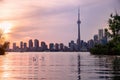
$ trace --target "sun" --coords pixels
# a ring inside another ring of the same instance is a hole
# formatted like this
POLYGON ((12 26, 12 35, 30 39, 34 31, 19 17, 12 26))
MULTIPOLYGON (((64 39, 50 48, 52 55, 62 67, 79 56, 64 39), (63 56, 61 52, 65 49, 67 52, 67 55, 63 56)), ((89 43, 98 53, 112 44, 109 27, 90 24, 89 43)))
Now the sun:
POLYGON ((13 26, 12 23, 5 21, 4 22, 0 22, 0 28, 3 32, 5 34, 10 32, 10 30, 12 27, 13 26))

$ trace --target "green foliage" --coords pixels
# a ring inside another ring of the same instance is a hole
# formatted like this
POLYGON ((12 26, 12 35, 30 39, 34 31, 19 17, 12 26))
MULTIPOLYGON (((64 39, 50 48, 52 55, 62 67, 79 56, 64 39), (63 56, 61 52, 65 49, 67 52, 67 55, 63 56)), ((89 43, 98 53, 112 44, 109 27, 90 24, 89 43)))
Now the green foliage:
POLYGON ((90 50, 91 53, 93 54, 97 54, 101 55, 105 54, 105 56, 107 52, 108 54, 108 47, 105 45, 104 45, 98 44, 100 45, 95 45, 95 47, 91 49, 90 50))
POLYGON ((118 44, 114 47, 112 48, 115 55, 120 55, 120 43, 118 44))
POLYGON ((100 45, 95 45, 95 47, 91 49, 90 50, 91 54, 96 54, 101 55, 105 54, 103 55, 120 55, 120 43, 117 43, 117 44, 113 41, 111 41, 105 45, 98 44, 100 45))
POLYGON ((117 14, 113 16, 111 13, 111 17, 108 22, 109 22, 109 27, 112 32, 113 36, 113 37, 117 35, 118 35, 118 33, 120 29, 120 16, 117 14))
POLYGON ((105 35, 106 37, 110 37, 113 39, 110 41, 105 45, 100 45, 102 44, 96 45, 95 44, 94 48, 90 49, 90 52, 93 54, 97 54, 102 55, 100 54, 111 55, 120 55, 120 32, 119 34, 120 28, 120 16, 117 14, 113 16, 112 13, 108 22, 109 24, 109 30, 107 29, 105 29, 105 35), (110 29, 112 33, 109 32, 110 29))

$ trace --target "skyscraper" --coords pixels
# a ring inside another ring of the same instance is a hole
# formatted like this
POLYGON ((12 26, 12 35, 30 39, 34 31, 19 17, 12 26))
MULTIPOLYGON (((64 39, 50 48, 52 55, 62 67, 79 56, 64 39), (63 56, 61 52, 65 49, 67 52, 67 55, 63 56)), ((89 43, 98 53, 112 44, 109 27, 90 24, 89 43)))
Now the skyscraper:
POLYGON ((21 40, 20 45, 20 49, 23 49, 23 42, 21 40))
POLYGON ((54 51, 54 46, 55 48, 54 43, 50 43, 49 45, 49 49, 50 51, 54 51))
POLYGON ((13 43, 13 50, 15 50, 17 48, 16 43, 13 43))
POLYGON ((33 42, 31 38, 29 41, 29 49, 32 49, 33 47, 33 42))
POLYGON ((55 43, 54 48, 55 46, 55 51, 59 51, 59 44, 57 43, 55 43))
POLYGON ((80 44, 81 46, 80 41, 81 41, 80 36, 80 23, 81 25, 80 16, 80 9, 78 9, 78 22, 77 20, 78 28, 78 39, 77 42, 79 52, 80 50, 80 46, 81 48, 80 44))
POLYGON ((103 35, 104 37, 103 33, 103 29, 99 29, 99 34, 98 32, 99 36, 99 40, 103 39, 103 35))
POLYGON ((94 35, 93 39, 94 37, 94 43, 97 44, 99 43, 98 36, 99 35, 94 35))
POLYGON ((41 43, 41 50, 44 51, 48 49, 46 44, 43 40, 41 43))
POLYGON ((35 49, 39 48, 39 40, 35 39, 34 41, 34 45, 35 49))
POLYGON ((64 49, 64 44, 62 43, 60 43, 60 51, 63 51, 64 49))
POLYGON ((24 45, 24 49, 27 49, 27 43, 22 44, 24 45))

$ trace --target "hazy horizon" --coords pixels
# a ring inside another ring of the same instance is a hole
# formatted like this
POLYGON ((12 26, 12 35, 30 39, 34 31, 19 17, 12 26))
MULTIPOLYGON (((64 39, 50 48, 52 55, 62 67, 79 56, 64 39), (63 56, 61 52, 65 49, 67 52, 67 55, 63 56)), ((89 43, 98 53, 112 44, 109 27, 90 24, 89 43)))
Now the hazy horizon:
MULTIPOLYGON (((115 13, 116 10, 119 14, 119 10, 120 6, 119 7, 120 1, 118 0, 106 0, 102 1, 98 0, 90 0, 92 1, 84 0, 65 0, 67 1, 61 0, 50 0, 52 1, 44 0, 30 0, 32 1, 26 0, 22 1, 18 0, 0 0, 0 23, 5 22, 6 22, 12 25, 9 29, 9 31, 6 31, 5 35, 7 40, 8 40, 11 42, 15 42, 26 41, 26 42, 30 39, 37 39, 41 41, 44 41, 48 43, 52 42, 57 43, 55 42, 67 44, 72 40, 76 41, 77 37, 77 20, 78 8, 80 8, 81 26, 81 39, 86 41, 94 37, 93 36, 93 35, 98 33, 98 29, 104 28, 107 27, 107 22, 111 13, 115 13)), ((5 30, 7 29, 6 27, 5 30)))

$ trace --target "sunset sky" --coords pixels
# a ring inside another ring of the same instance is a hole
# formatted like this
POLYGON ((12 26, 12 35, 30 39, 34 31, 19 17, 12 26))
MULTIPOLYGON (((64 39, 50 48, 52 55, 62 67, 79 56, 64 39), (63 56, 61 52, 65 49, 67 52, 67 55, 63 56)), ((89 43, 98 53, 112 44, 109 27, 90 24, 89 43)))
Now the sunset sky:
POLYGON ((61 43, 61 42, 67 45, 69 41, 74 40, 76 41, 77 37, 77 19, 78 9, 80 6, 81 22, 81 39, 85 40, 86 41, 92 38, 94 34, 97 34, 99 29, 107 27, 107 22, 110 15, 110 14, 115 12, 116 11, 120 12, 119 7, 120 9, 120 0, 0 0, 0 24, 1 24, 5 23, 6 27, 5 30, 7 30, 5 33, 6 39, 11 42, 27 41, 30 39, 37 39, 41 41, 44 41, 48 43, 52 42, 57 43, 55 42, 61 43))

